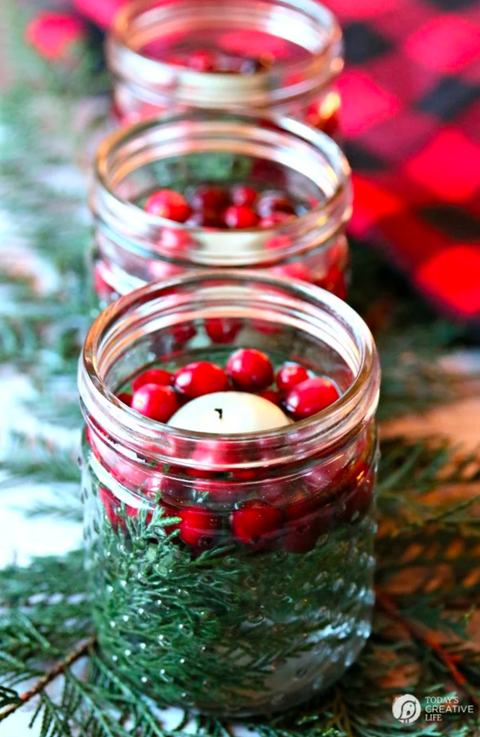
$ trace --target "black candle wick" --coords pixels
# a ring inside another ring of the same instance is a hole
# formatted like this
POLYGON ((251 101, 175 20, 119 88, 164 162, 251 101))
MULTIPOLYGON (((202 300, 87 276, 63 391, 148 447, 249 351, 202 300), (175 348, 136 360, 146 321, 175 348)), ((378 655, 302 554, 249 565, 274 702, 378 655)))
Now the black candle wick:
POLYGON ((218 414, 219 415, 219 419, 222 420, 223 418, 223 409, 219 408, 215 408, 215 410, 218 414))

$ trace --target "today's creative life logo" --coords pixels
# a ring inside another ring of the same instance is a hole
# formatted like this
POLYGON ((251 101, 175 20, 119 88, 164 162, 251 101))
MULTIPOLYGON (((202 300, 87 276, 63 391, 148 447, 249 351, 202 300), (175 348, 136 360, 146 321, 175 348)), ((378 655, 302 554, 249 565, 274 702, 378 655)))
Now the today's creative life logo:
POLYGON ((404 694, 395 698, 392 705, 392 712, 394 717, 403 724, 410 724, 418 720, 421 714, 421 706, 419 700, 414 696, 410 694, 404 694))
MULTIPOLYGON (((467 714, 474 714, 475 708, 472 703, 461 703, 458 696, 455 692, 447 695, 433 695, 425 696, 423 710, 425 722, 442 722, 444 718, 448 718, 450 715, 467 714)), ((411 724, 419 719, 422 713, 422 708, 419 700, 413 694, 404 694, 394 698, 392 706, 392 711, 394 718, 405 725, 411 724)))

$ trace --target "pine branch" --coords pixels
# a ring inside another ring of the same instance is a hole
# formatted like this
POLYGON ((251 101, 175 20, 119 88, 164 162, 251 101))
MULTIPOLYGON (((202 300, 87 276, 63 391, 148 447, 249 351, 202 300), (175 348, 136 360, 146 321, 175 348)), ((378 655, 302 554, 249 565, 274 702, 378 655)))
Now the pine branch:
POLYGON ((454 682, 461 691, 466 691, 474 705, 479 709, 480 705, 478 696, 470 685, 465 677, 461 672, 457 664, 457 658, 453 657, 433 633, 422 627, 414 621, 406 619, 402 614, 400 610, 388 596, 380 593, 377 597, 377 603, 380 609, 393 619, 401 624, 411 636, 427 645, 443 663, 450 674, 454 682))
MULTIPOLYGON (((15 703, 11 703, 0 712, 0 722, 7 718, 11 714, 30 701, 36 696, 45 690, 48 685, 74 663, 86 654, 95 646, 96 640, 96 636, 92 636, 80 643, 62 660, 37 681, 34 686, 20 695, 15 703)), ((54 707, 51 701, 49 706, 54 707)))

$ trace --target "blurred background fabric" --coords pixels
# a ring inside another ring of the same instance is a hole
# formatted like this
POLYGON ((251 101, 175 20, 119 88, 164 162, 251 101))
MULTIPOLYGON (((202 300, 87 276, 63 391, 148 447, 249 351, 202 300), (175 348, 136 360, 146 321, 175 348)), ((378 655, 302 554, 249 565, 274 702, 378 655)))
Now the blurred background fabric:
MULTIPOLYGON (((337 83, 343 98, 343 131, 345 147, 354 170, 355 210, 350 232, 359 242, 380 247, 387 256, 442 313, 472 323, 480 323, 480 0, 326 0, 325 4, 337 14, 344 32, 346 47, 346 69, 337 83)), ((51 0, 30 26, 30 41, 52 59, 79 35, 88 33, 96 43, 124 0, 73 0, 70 4, 51 0)))

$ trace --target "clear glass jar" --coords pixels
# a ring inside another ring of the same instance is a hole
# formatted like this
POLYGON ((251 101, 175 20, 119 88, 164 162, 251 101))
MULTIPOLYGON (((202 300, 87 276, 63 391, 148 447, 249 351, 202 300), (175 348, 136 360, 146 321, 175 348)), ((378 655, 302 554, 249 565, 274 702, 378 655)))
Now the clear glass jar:
POLYGON ((190 707, 224 715, 266 713, 290 707, 331 684, 355 660, 369 635, 373 598, 374 487, 377 459, 375 416, 379 391, 379 365, 369 328, 347 304, 328 293, 305 284, 255 273, 224 270, 193 273, 163 284, 151 284, 115 302, 97 318, 88 334, 79 370, 79 391, 87 429, 83 443, 83 491, 85 503, 85 528, 95 621, 100 646, 108 659, 145 694, 162 704, 190 707), (234 346, 261 348, 277 366, 286 359, 297 361, 313 372, 334 378, 343 395, 327 409, 306 419, 272 431, 226 436, 181 430, 153 421, 133 411, 116 396, 139 372, 158 364, 171 369, 199 359, 221 363, 234 346), (235 518, 253 505, 260 506, 272 524, 250 539, 237 533, 235 518), (211 320, 237 324, 226 345, 211 340, 211 320))
POLYGON ((329 137, 292 119, 275 120, 263 117, 233 115, 217 112, 191 111, 185 114, 165 116, 118 131, 106 138, 98 150, 91 204, 96 226, 95 250, 93 256, 94 287, 102 305, 146 283, 172 277, 193 269, 212 268, 267 269, 276 275, 305 280, 345 298, 348 278, 348 246, 344 232, 352 211, 351 171, 343 153, 329 137), (269 227, 232 230, 197 227, 164 219, 146 212, 140 204, 155 190, 170 188, 183 191, 205 183, 224 187, 240 184, 263 190, 280 190, 298 204, 299 215, 285 222, 269 227))
POLYGON ((114 108, 121 120, 128 124, 174 108, 213 108, 241 112, 261 109, 294 117, 331 135, 338 133, 340 97, 331 84, 343 68, 343 51, 341 30, 332 13, 315 0, 230 0, 220 6, 212 0, 141 0, 126 4, 117 17, 107 41, 107 63, 114 76, 114 108), (223 72, 217 71, 221 59, 223 72), (192 66, 192 51, 196 61, 192 66))

